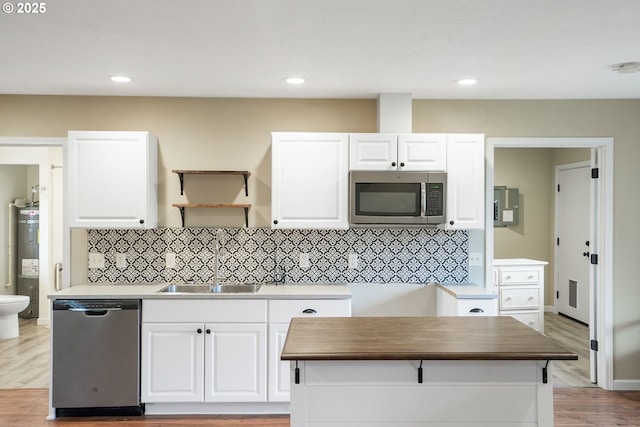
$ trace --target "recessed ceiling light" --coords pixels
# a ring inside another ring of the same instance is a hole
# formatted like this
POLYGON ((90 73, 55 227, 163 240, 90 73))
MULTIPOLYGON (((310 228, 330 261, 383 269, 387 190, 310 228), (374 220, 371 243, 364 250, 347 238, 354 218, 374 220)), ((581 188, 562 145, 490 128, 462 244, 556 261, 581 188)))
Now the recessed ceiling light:
POLYGON ((112 76, 111 79, 113 82, 122 83, 127 83, 131 81, 131 78, 127 76, 120 75, 118 76, 112 76))
POLYGON ((285 78, 286 83, 293 85, 299 85, 305 83, 306 79, 302 77, 287 77, 289 78, 285 78))
POLYGON ((477 82, 477 80, 472 78, 465 78, 463 79, 456 80, 458 85, 466 86, 475 85, 477 82))

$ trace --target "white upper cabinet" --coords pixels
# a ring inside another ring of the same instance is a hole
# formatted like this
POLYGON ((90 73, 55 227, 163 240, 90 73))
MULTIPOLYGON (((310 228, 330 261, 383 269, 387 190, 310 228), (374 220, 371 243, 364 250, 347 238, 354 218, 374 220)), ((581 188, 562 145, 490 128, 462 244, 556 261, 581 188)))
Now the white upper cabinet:
POLYGON ((399 170, 408 171, 446 171, 447 165, 447 134, 400 134, 398 137, 398 150, 399 170))
POLYGON ((484 229, 485 204, 485 161, 484 134, 448 134, 447 139, 447 222, 445 226, 447 230, 466 229, 484 229))
POLYGON ((340 133, 298 133, 276 132, 272 134, 272 228, 348 229, 348 135, 340 133))
POLYGON ((398 152, 398 140, 396 134, 349 134, 349 170, 397 170, 398 152))
POLYGON ((157 224, 157 138, 148 132, 113 132, 69 131, 65 155, 65 197, 67 208, 68 226, 72 228, 155 228, 157 224))
POLYGON ((350 170, 433 171, 446 171, 446 148, 447 134, 349 134, 350 156, 350 170))

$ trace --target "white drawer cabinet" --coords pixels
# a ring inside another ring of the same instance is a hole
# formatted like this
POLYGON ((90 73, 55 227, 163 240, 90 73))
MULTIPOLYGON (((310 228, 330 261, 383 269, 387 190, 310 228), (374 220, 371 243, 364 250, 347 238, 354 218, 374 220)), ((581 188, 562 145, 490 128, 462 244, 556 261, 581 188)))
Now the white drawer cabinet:
POLYGON ((268 378, 268 402, 288 402, 290 398, 290 371, 289 362, 280 361, 280 357, 286 338, 290 322, 293 317, 351 317, 351 300, 346 298, 341 300, 270 300, 268 303, 269 335, 268 378))
POLYGON ((537 331, 544 333, 544 267, 547 263, 543 261, 538 261, 526 259, 495 259, 493 271, 495 285, 499 293, 499 315, 504 316, 511 316, 537 331))
POLYGON ((493 316, 497 315, 496 298, 457 298, 441 288, 437 288, 437 316, 493 316))

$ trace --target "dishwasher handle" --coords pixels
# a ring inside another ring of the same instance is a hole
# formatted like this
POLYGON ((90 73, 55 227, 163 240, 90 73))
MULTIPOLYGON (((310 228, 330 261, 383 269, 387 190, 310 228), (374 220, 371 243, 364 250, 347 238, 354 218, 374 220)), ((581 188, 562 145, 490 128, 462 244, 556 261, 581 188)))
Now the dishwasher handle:
POLYGON ((75 312, 79 312, 84 313, 85 316, 92 316, 101 317, 106 316, 109 312, 114 311, 120 311, 123 309, 119 307, 115 307, 111 308, 103 308, 99 309, 87 308, 70 308, 69 311, 75 312))

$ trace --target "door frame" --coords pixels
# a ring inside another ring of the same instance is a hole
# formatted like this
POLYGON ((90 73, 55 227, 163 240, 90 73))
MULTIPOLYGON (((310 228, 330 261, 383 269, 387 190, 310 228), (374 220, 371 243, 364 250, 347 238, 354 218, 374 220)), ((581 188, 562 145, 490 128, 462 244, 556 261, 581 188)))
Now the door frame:
MULTIPOLYGON (((595 323, 595 335, 598 341, 597 374, 598 372, 597 385, 602 389, 613 390, 613 180, 613 138, 548 138, 526 137, 488 137, 486 151, 485 200, 489 201, 493 200, 494 173, 494 148, 591 148, 591 166, 599 168, 599 179, 593 182, 597 185, 598 199, 591 208, 598 220, 592 224, 595 245, 593 250, 598 254, 598 264, 590 278, 596 280, 595 291, 596 304, 595 323)), ((486 203, 485 228, 485 283, 492 284, 493 248, 494 244, 493 203, 486 203)))
MULTIPOLYGON (((21 149, 28 148, 34 148, 33 155, 29 154, 30 159, 23 161, 21 156, 17 161, 12 160, 8 161, 2 160, 0 164, 26 164, 38 166, 38 177, 40 184, 47 183, 41 190, 47 196, 40 199, 40 242, 42 249, 39 256, 41 265, 39 277, 39 303, 40 310, 37 321, 38 325, 49 327, 50 315, 46 297, 50 292, 47 286, 52 286, 54 264, 50 254, 51 237, 50 220, 51 216, 48 189, 52 164, 46 149, 56 147, 64 148, 67 138, 35 137, 0 137, 0 147, 13 147, 21 149), (37 150, 39 148, 44 150, 37 150)), ((63 232, 63 271, 69 271, 69 257, 66 251, 69 240, 63 232)))

